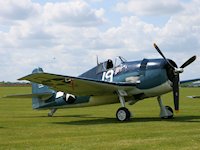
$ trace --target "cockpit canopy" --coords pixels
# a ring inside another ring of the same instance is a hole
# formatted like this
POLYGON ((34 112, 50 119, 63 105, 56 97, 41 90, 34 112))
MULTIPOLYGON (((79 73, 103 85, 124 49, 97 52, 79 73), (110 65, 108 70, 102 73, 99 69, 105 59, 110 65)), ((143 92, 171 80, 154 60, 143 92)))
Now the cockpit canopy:
POLYGON ((119 56, 115 58, 115 62, 113 63, 114 62, 110 59, 108 59, 108 60, 101 63, 97 64, 97 72, 96 73, 98 74, 104 72, 105 72, 110 69, 114 68, 120 65, 121 64, 122 64, 127 61, 127 60, 120 56, 119 56))

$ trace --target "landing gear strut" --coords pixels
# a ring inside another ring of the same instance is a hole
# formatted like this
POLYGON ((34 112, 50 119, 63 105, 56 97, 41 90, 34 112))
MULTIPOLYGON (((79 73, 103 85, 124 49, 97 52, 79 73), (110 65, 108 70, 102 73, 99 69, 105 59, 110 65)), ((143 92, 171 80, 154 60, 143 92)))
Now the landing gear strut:
POLYGON ((48 113, 48 117, 52 117, 53 115, 57 110, 56 108, 52 108, 50 112, 48 113))
POLYGON ((173 113, 173 109, 172 108, 168 106, 164 106, 162 102, 162 100, 160 96, 157 97, 157 98, 160 108, 160 118, 165 119, 172 119, 174 115, 173 113))
POLYGON ((122 90, 118 90, 118 94, 120 102, 122 106, 122 107, 119 108, 116 113, 116 117, 118 121, 123 121, 121 122, 125 121, 130 120, 131 114, 129 110, 125 107, 125 101, 124 96, 127 96, 127 93, 126 92, 122 90))

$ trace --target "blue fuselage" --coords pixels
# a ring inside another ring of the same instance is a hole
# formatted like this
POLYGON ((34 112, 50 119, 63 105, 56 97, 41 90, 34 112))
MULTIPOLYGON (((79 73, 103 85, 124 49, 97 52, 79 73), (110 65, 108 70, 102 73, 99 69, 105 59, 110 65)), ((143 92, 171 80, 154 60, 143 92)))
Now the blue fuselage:
POLYGON ((142 89, 148 89, 156 87, 160 85, 161 85, 169 80, 169 76, 167 70, 167 63, 165 60, 161 59, 144 59, 140 61, 123 62, 119 65, 112 68, 107 69, 103 68, 99 71, 98 70, 98 66, 86 72, 79 76, 81 77, 90 78, 88 79, 102 80, 103 75, 106 72, 110 72, 111 78, 112 76, 112 71, 113 73, 113 78, 111 81, 109 77, 109 73, 108 73, 108 77, 103 80, 105 80, 113 82, 138 82, 137 87, 137 88, 142 89))

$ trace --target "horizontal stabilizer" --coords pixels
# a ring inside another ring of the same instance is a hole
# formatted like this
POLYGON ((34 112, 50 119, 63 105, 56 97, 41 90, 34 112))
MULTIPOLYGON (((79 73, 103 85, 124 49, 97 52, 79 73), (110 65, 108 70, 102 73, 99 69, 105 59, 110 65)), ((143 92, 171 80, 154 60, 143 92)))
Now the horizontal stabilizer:
POLYGON ((9 95, 2 98, 40 98, 40 99, 45 101, 46 100, 53 96, 53 93, 38 93, 34 94, 27 94, 13 95, 9 95))

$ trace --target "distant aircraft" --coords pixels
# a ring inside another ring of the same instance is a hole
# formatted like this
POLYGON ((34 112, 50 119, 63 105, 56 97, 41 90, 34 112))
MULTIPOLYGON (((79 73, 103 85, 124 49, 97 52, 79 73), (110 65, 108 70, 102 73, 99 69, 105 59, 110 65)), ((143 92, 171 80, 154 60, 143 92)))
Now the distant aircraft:
MULTIPOLYGON (((194 79, 181 81, 181 82, 184 86, 193 87, 199 87, 200 83, 200 78, 196 79, 194 79)), ((197 96, 193 95, 195 96, 186 96, 189 98, 194 98, 192 99, 200 98, 200 94, 199 96, 195 95, 197 96)))
POLYGON ((151 97, 157 97, 160 108, 160 118, 173 118, 173 109, 168 106, 164 106, 162 102, 161 95, 173 91, 174 107, 177 112, 179 109, 179 74, 182 73, 184 68, 193 62, 197 58, 194 56, 189 59, 179 68, 177 66, 175 62, 166 58, 156 44, 153 44, 155 48, 164 59, 145 59, 137 61, 127 61, 123 58, 119 56, 114 62, 109 59, 106 61, 101 63, 97 63, 97 66, 89 70, 77 77, 53 74, 43 72, 42 68, 37 68, 33 70, 32 74, 26 76, 19 79, 20 80, 27 80, 32 82, 32 94, 20 95, 11 95, 6 97, 13 98, 32 98, 32 107, 35 109, 51 109, 47 116, 53 116, 57 109, 77 107, 82 107, 100 105, 116 103, 120 102, 121 106, 116 113, 116 118, 120 121, 125 121, 130 119, 131 115, 130 111, 126 108, 125 103, 127 102, 132 105, 141 100, 151 97))
POLYGON ((200 98, 200 96, 186 96, 189 98, 200 98))

